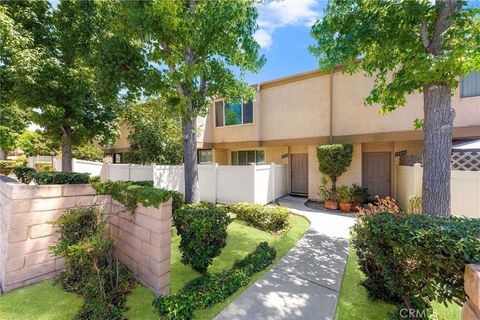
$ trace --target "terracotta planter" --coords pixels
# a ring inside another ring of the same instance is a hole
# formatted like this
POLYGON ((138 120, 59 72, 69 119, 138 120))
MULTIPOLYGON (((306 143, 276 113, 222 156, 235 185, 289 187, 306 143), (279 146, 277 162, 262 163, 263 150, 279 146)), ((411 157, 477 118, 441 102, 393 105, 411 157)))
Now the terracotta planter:
POLYGON ((351 205, 353 205, 349 202, 341 202, 339 203, 340 207, 340 210, 343 212, 349 212, 351 208, 351 205))
POLYGON ((351 208, 350 210, 354 212, 358 212, 359 211, 359 207, 361 207, 361 204, 358 202, 354 203, 351 204, 351 208))
POLYGON ((326 209, 335 210, 339 209, 338 208, 338 202, 334 200, 325 200, 324 205, 326 209))

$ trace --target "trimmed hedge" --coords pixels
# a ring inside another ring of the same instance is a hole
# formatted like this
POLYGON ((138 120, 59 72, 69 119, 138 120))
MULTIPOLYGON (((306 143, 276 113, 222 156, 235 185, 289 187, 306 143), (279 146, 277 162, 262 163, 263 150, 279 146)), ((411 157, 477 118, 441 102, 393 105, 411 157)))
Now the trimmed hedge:
POLYGON ((16 162, 11 160, 0 160, 0 174, 3 175, 7 176, 11 174, 16 165, 16 162))
POLYGON ((27 167, 17 167, 13 169, 13 171, 19 181, 25 184, 29 184, 33 179, 33 176, 36 172, 37 171, 33 168, 27 167))
POLYGON ((260 242, 254 251, 249 254, 243 259, 235 263, 232 269, 218 273, 205 275, 192 281, 183 288, 176 294, 164 297, 160 297, 154 300, 153 305, 159 312, 162 319, 174 320, 187 319, 194 319, 193 314, 195 310, 207 308, 215 304, 223 301, 243 286, 247 285, 254 274, 264 269, 275 261, 276 254, 276 250, 266 242, 260 242))
POLYGON ((436 301, 441 303, 450 302, 463 303, 466 298, 463 285, 463 277, 465 264, 480 263, 480 219, 476 219, 452 216, 446 217, 437 217, 415 214, 399 214, 383 212, 364 216, 359 219, 352 232, 352 241, 359 259, 360 268, 367 277, 364 284, 368 291, 370 296, 392 302, 399 302, 410 308, 427 311, 425 315, 431 312, 431 302, 436 301))
POLYGON ((93 178, 89 181, 98 194, 107 195, 111 195, 113 199, 117 200, 121 203, 133 214, 137 206, 141 204, 146 207, 151 206, 158 208, 163 203, 167 201, 171 196, 176 203, 172 203, 172 207, 181 206, 180 199, 177 195, 173 196, 174 192, 163 189, 158 189, 153 187, 153 182, 149 181, 115 181, 107 180, 102 182, 97 178, 93 178))
POLYGON ((39 185, 64 184, 84 184, 89 183, 89 174, 85 173, 67 172, 59 172, 50 171, 46 172, 37 172, 32 174, 34 182, 39 185))
POLYGON ((183 255, 181 260, 183 264, 191 264, 192 268, 198 272, 205 273, 208 267, 212 262, 213 258, 217 256, 221 253, 221 249, 226 246, 227 232, 227 228, 232 220, 228 215, 227 210, 224 206, 207 203, 196 203, 183 206, 173 213, 173 220, 178 233, 181 237, 180 246, 180 251, 183 255))
POLYGON ((230 207, 231 212, 235 213, 237 218, 256 228, 266 232, 277 233, 284 231, 289 227, 289 211, 287 208, 276 206, 272 207, 248 203, 239 203, 230 207))

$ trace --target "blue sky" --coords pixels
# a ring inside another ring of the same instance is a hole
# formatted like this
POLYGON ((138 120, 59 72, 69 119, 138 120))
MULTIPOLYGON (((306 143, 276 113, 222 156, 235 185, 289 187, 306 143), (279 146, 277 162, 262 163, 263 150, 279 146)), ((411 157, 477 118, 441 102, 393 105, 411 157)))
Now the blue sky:
POLYGON ((261 46, 261 53, 265 55, 267 59, 265 66, 256 74, 249 74, 245 76, 245 80, 249 83, 258 83, 294 74, 312 70, 317 68, 318 64, 316 60, 308 51, 308 46, 314 42, 310 35, 310 28, 318 17, 319 19, 328 1, 320 0, 270 0, 258 6, 259 14, 258 21, 259 29, 255 35, 256 40, 261 46))

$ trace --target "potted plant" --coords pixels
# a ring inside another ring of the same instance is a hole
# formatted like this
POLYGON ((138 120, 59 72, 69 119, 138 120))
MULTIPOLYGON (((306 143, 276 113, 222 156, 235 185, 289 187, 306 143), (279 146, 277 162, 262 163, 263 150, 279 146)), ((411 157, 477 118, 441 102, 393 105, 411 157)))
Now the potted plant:
POLYGON ((351 208, 353 198, 352 193, 353 190, 349 186, 343 185, 336 189, 337 196, 339 201, 340 209, 343 212, 349 212, 351 208))
POLYGON ((352 205, 351 207, 352 211, 358 211, 362 204, 366 202, 370 196, 370 195, 367 188, 366 187, 362 187, 356 184, 353 184, 351 190, 352 188, 352 205))
POLYGON ((327 175, 322 175, 321 182, 321 184, 319 188, 319 193, 320 201, 324 203, 325 208, 329 209, 334 210, 338 209, 338 203, 335 191, 327 187, 328 179, 327 175))

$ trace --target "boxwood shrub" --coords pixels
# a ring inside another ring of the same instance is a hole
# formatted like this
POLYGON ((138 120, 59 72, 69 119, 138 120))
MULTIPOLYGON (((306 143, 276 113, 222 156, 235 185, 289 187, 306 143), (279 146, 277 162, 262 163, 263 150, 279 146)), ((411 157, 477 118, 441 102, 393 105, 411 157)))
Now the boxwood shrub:
POLYGON ((463 285, 463 277, 465 264, 480 263, 480 219, 467 218, 451 216, 447 217, 438 217, 416 214, 400 214, 384 212, 360 217, 352 232, 352 240, 358 256, 360 267, 367 277, 364 285, 372 297, 390 301, 403 303, 407 308, 427 311, 426 316, 431 310, 430 303, 434 301, 441 302, 454 302, 461 304, 466 298, 463 285))
POLYGON ((36 163, 35 161, 35 166, 36 170, 40 171, 41 172, 46 172, 51 171, 53 170, 53 166, 52 162, 45 162, 37 161, 36 163))
POLYGON ((286 230, 289 225, 289 212, 287 208, 276 206, 265 206, 257 204, 245 203, 239 203, 230 207, 230 211, 236 214, 237 219, 245 221, 248 224, 256 228, 267 232, 278 233, 286 230))
POLYGON ((28 184, 33 180, 33 176, 36 171, 34 168, 26 167, 17 167, 13 169, 13 171, 19 181, 23 183, 28 184))
POLYGON ((276 250, 265 242, 261 242, 254 251, 247 255, 244 259, 237 261, 231 269, 220 273, 208 274, 193 280, 189 283, 176 294, 155 299, 153 303, 154 307, 159 311, 161 318, 170 320, 177 319, 193 319, 193 313, 195 310, 208 308, 214 304, 223 301, 238 290, 239 288, 248 284, 255 273, 264 269, 274 261, 276 256, 276 250))
POLYGON ((183 206, 175 211, 173 215, 173 220, 178 233, 181 237, 180 246, 180 251, 182 255, 181 261, 185 264, 190 264, 194 270, 205 273, 208 267, 212 262, 213 258, 219 255, 222 248, 226 246, 227 232, 227 228, 232 219, 228 216, 227 210, 224 206, 207 203, 196 203, 183 206))
POLYGON ((11 160, 0 160, 0 174, 3 175, 7 176, 11 174, 13 170, 16 165, 16 162, 11 160))
POLYGON ((39 185, 64 184, 84 184, 89 183, 89 174, 85 173, 67 172, 59 172, 50 171, 46 172, 37 172, 32 174, 34 182, 39 185))

